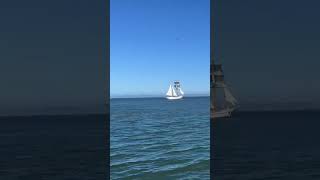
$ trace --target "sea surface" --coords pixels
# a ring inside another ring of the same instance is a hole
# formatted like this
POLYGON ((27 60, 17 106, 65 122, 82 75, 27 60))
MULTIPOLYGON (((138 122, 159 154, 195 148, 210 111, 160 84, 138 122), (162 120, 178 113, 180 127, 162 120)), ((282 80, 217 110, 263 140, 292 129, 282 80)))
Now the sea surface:
POLYGON ((8 117, 0 117, 0 180, 87 180, 106 179, 108 173, 107 168, 107 163, 108 159, 107 152, 107 133, 106 128, 108 119, 108 115, 51 115, 8 117))
POLYGON ((308 180, 320 180, 320 111, 262 111, 248 112, 236 112, 232 118, 218 121, 213 124, 213 140, 213 168, 212 166, 214 180, 308 180))
POLYGON ((166 179, 210 179, 210 127, 209 104, 209 97, 191 97, 180 100, 172 101, 161 98, 113 99, 111 101, 110 117, 111 117, 110 127, 111 145, 110 149, 111 167, 111 179, 166 179))

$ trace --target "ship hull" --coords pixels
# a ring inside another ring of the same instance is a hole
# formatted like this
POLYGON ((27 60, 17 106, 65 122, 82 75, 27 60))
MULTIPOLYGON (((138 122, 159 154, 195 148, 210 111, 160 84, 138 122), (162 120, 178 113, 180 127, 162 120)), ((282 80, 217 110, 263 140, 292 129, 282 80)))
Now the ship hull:
POLYGON ((184 97, 182 96, 167 96, 166 98, 169 100, 175 100, 182 99, 184 97))
POLYGON ((231 108, 233 109, 225 109, 214 112, 211 112, 210 115, 210 119, 226 118, 227 118, 231 117, 232 113, 237 109, 235 108, 231 108))

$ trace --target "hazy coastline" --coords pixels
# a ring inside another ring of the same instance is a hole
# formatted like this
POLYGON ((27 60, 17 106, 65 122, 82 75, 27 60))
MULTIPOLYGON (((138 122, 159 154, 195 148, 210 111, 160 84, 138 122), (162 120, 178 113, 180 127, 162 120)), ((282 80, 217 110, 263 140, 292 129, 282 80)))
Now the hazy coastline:
MULTIPOLYGON (((82 106, 63 106, 41 107, 30 107, 12 108, 8 107, 0 109, 0 117, 30 116, 45 116, 74 115, 98 115, 103 114, 108 115, 108 109, 105 108, 110 106, 110 103, 106 104, 101 104, 82 106)), ((314 103, 308 102, 272 102, 268 103, 252 102, 245 102, 241 101, 240 108, 237 110, 240 112, 259 112, 259 111, 263 112, 286 111, 320 111, 320 105, 314 103)), ((122 100, 147 99, 160 99, 167 100, 163 98, 165 97, 155 96, 149 97, 114 97, 110 98, 110 102, 116 100, 122 100)), ((195 96, 189 96, 185 97, 186 99, 191 98, 206 98, 210 96, 206 95, 197 95, 199 96, 193 95, 195 96)))

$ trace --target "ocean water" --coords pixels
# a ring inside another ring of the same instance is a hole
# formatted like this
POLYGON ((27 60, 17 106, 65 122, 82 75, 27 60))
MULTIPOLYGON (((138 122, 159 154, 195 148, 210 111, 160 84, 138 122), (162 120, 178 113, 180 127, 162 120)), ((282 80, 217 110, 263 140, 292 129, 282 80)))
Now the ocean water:
POLYGON ((237 180, 320 180, 320 111, 271 111, 267 112, 238 112, 230 119, 215 122, 212 133, 213 153, 213 179, 218 180, 236 179, 237 180))
POLYGON ((0 180, 62 180, 66 179, 71 180, 87 180, 106 179, 108 173, 106 160, 108 162, 107 149, 107 134, 106 130, 108 115, 55 115, 53 116, 31 116, 9 117, 0 117, 0 180))
POLYGON ((210 179, 210 128, 209 105, 209 97, 193 97, 175 101, 170 101, 162 98, 112 99, 110 113, 111 120, 110 125, 110 136, 111 144, 110 148, 111 168, 111 179, 210 179))

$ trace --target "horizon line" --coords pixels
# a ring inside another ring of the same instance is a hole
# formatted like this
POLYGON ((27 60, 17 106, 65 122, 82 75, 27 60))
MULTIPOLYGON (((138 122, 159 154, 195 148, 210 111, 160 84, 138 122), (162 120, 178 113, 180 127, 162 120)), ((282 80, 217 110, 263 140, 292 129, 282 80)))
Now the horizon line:
MULTIPOLYGON (((137 96, 131 95, 133 96, 110 96, 110 99, 114 99, 129 98, 164 98, 167 96, 161 96, 153 95, 147 96, 149 95, 145 96, 137 96)), ((194 95, 184 96, 184 98, 195 97, 210 97, 210 95, 202 94, 196 95, 196 94, 194 95)))
MULTIPOLYGON (((104 112, 88 113, 84 113, 79 112, 75 113, 39 113, 25 114, 21 114, 13 115, 7 114, 1 115, 0 113, 0 118, 4 118, 8 117, 12 118, 13 117, 32 117, 51 116, 90 116, 105 115, 109 115, 109 118, 111 113, 112 112, 104 112)), ((266 112, 278 112, 276 113, 283 112, 319 112, 320 110, 319 108, 311 109, 313 108, 310 108, 306 109, 275 109, 271 110, 259 109, 241 109, 236 112, 242 113, 255 112, 261 112, 259 113, 266 112)))

